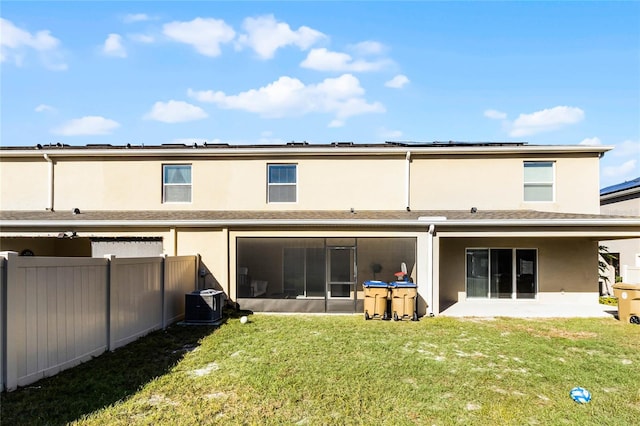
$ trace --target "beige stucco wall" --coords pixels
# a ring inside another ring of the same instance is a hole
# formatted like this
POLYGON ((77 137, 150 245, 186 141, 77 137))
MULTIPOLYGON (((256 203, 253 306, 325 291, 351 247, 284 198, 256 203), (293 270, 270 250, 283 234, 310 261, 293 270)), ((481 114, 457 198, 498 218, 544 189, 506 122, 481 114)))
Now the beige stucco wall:
POLYGON ((602 214, 611 215, 636 216, 640 216, 640 194, 635 198, 629 199, 606 204, 600 206, 600 210, 602 214))
POLYGON ((228 292, 228 272, 229 274, 227 245, 228 231, 225 229, 192 229, 180 229, 176 230, 177 242, 177 255, 199 254, 201 258, 200 267, 203 273, 199 275, 199 288, 214 288, 228 292))
MULTIPOLYGON (((57 211, 77 208, 84 210, 346 210, 400 210, 406 207, 406 160, 404 156, 352 156, 274 157, 222 157, 173 159, 129 157, 91 158, 54 158, 54 207, 57 211), (267 163, 298 163, 298 202, 267 204, 267 163), (191 203, 162 203, 162 164, 192 164, 193 194, 191 203)), ((482 209, 530 209, 562 212, 595 213, 599 211, 597 157, 576 154, 552 157, 527 157, 511 155, 439 156, 413 156, 410 166, 410 207, 414 210, 449 209, 468 209, 473 206, 482 209), (523 161, 542 160, 556 162, 555 202, 547 203, 523 203, 523 161)), ((39 157, 34 157, 30 163, 8 158, 3 159, 0 205, 4 210, 39 210, 48 207, 48 163, 39 157), (13 177, 29 175, 29 180, 13 177)))
POLYGON ((3 158, 0 164, 0 209, 5 210, 45 210, 48 206, 49 183, 48 172, 48 164, 43 157, 28 160, 3 158))
POLYGON ((412 180, 411 197, 412 208, 416 210, 443 209, 458 209, 467 210, 473 207, 483 210, 510 210, 525 209, 545 211, 576 213, 599 213, 598 182, 599 177, 598 160, 594 158, 546 157, 543 161, 555 161, 555 201, 542 203, 524 202, 523 161, 540 161, 540 157, 508 157, 486 156, 481 158, 419 158, 413 160, 411 171, 412 180))
POLYGON ((458 302, 458 292, 465 293, 466 254, 466 248, 515 248, 538 249, 538 293, 595 293, 599 291, 598 283, 597 242, 584 238, 550 238, 546 239, 534 238, 446 238, 440 237, 440 278, 440 303, 446 306, 450 302, 458 302))

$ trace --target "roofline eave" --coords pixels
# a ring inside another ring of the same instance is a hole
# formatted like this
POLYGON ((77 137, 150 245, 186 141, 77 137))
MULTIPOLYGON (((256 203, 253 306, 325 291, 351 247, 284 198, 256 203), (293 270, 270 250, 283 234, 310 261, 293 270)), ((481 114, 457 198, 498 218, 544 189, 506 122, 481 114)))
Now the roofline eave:
POLYGON ((8 220, 0 221, 0 229, 13 228, 58 228, 62 227, 79 228, 146 228, 169 227, 190 227, 194 228, 213 227, 307 227, 311 226, 322 227, 342 226, 355 227, 427 227, 431 225, 449 227, 607 227, 640 227, 640 218, 627 218, 604 219, 489 219, 467 220, 428 219, 396 220, 356 219, 328 219, 318 220, 310 219, 292 220, 288 219, 234 220, 91 220, 56 220, 50 221, 28 220, 8 220))

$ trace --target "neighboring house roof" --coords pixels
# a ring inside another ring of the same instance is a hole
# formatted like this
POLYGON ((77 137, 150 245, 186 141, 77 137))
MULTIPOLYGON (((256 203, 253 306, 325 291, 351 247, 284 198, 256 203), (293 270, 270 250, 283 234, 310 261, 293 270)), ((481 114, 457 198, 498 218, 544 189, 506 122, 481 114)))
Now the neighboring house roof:
POLYGON ((314 211, 159 211, 88 211, 75 214, 70 211, 0 211, 0 229, 27 227, 49 228, 62 226, 83 227, 130 227, 153 226, 192 226, 196 227, 215 226, 333 226, 340 225, 363 226, 427 226, 432 223, 450 226, 539 226, 549 227, 562 226, 640 226, 640 217, 614 216, 591 214, 576 214, 545 212, 529 210, 472 211, 449 210, 403 211, 362 211, 356 210, 326 211, 320 210, 314 211))
POLYGON ((634 194, 638 194, 640 197, 640 177, 627 181, 600 189, 600 197, 601 201, 605 201, 614 198, 622 197, 627 196, 634 194))

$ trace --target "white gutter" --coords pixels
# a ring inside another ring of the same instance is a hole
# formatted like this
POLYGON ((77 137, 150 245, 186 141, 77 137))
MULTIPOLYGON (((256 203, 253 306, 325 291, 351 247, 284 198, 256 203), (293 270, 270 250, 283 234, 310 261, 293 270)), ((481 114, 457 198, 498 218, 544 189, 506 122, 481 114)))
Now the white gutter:
POLYGON ((407 151, 406 154, 405 180, 406 186, 405 184, 406 195, 405 202, 406 210, 410 212, 410 171, 411 155, 411 151, 407 151))
POLYGON ((48 170, 48 201, 47 205, 46 210, 50 211, 54 211, 54 164, 52 160, 46 152, 43 158, 49 163, 48 170))
POLYGON ((434 259, 433 246, 433 241, 435 230, 435 225, 430 223, 428 230, 429 235, 427 241, 428 254, 427 261, 427 305, 427 316, 434 316, 433 309, 434 277, 433 271, 434 259))

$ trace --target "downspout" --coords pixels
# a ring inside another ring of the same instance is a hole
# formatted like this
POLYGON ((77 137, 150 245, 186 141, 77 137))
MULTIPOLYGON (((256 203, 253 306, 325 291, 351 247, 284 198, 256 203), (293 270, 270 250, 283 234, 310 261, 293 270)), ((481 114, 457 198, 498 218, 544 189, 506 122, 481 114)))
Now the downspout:
POLYGON ((43 158, 49 163, 48 170, 48 175, 49 179, 48 180, 49 184, 48 193, 48 202, 46 210, 54 212, 54 163, 52 159, 45 153, 43 158))
POLYGON ((406 156, 405 179, 405 187, 406 193, 405 202, 406 210, 409 211, 411 210, 410 205, 410 172, 411 152, 407 150, 406 156))
POLYGON ((435 225, 430 223, 428 231, 429 236, 427 240, 428 255, 427 260, 427 316, 434 316, 433 307, 433 252, 433 240, 435 232, 435 225))

